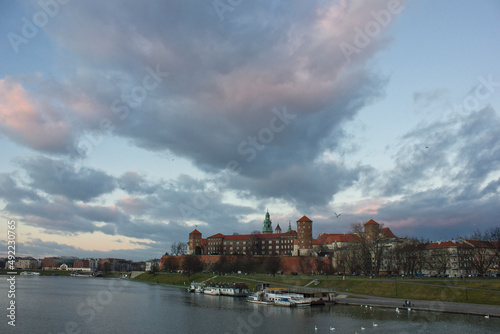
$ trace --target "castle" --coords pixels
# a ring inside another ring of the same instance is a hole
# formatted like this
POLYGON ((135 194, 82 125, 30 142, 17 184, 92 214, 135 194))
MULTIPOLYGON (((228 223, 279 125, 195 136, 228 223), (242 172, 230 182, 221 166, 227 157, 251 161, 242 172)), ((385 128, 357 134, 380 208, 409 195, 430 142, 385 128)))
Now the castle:
POLYGON ((297 225, 297 231, 292 230, 290 222, 286 232, 282 232, 281 228, 278 223, 273 232, 272 222, 268 211, 264 218, 262 233, 246 234, 225 235, 218 233, 207 238, 202 238, 202 233, 195 229, 189 235, 187 254, 206 255, 252 255, 275 256, 288 256, 311 255, 313 251, 312 226, 312 220, 305 216, 296 221, 297 225))

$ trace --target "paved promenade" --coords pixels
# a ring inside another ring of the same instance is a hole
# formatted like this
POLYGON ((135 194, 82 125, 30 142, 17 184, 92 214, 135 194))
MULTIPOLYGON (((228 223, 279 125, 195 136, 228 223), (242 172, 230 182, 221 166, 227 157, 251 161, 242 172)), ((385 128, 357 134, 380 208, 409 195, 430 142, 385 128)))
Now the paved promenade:
MULTIPOLYGON (((412 305, 410 310, 418 310, 444 312, 455 313, 469 314, 494 317, 500 317, 500 306, 477 304, 448 302, 421 300, 411 300, 412 305)), ((364 305, 378 307, 399 308, 400 311, 408 311, 403 306, 406 300, 404 299, 377 297, 364 295, 352 294, 350 292, 349 297, 341 294, 333 298, 338 304, 359 305, 364 305)))

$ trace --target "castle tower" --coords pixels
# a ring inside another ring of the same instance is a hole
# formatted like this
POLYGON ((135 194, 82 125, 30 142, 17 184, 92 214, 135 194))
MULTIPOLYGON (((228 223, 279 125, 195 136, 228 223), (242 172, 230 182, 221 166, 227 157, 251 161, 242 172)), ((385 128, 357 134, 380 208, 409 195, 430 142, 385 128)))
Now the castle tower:
POLYGON ((282 232, 281 227, 279 225, 278 223, 275 229, 275 232, 273 232, 277 234, 282 232))
POLYGON ((298 220, 297 223, 297 233, 298 233, 297 237, 299 253, 300 255, 300 250, 311 250, 312 248, 312 222, 308 217, 304 216, 298 220))
POLYGON ((202 253, 202 233, 196 229, 189 233, 189 240, 187 250, 187 254, 190 255, 201 255, 202 253))
POLYGON ((379 232, 380 228, 380 224, 375 221, 372 219, 369 220, 369 221, 364 224, 364 232, 367 234, 368 238, 373 238, 377 236, 379 232))
POLYGON ((270 216, 268 210, 266 213, 265 219, 263 223, 263 228, 262 233, 264 234, 273 233, 272 222, 270 219, 270 216))

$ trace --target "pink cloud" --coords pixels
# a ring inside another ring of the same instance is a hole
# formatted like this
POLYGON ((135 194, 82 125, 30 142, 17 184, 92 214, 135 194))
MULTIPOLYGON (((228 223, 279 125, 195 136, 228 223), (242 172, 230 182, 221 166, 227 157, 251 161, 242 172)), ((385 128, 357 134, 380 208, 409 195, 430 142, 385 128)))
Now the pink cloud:
POLYGON ((39 101, 19 83, 9 78, 0 79, 0 128, 5 135, 14 141, 37 150, 52 151, 63 151, 66 144, 70 141, 72 136, 70 127, 66 122, 50 104, 39 101))
POLYGON ((354 202, 343 206, 343 211, 355 215, 377 215, 378 211, 387 201, 383 199, 379 198, 371 198, 369 199, 365 199, 354 202))
POLYGON ((126 196, 118 200, 117 205, 125 211, 132 214, 144 214, 150 206, 146 200, 141 198, 134 197, 128 196, 126 196))

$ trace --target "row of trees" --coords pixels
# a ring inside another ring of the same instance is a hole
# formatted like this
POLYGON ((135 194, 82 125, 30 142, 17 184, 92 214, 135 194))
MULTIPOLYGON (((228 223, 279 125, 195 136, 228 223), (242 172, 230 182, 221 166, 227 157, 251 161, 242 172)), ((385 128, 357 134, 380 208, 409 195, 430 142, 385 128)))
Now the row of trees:
POLYGON ((181 270, 189 275, 203 271, 208 272, 216 272, 220 274, 236 272, 240 271, 245 272, 263 272, 275 275, 277 273, 281 271, 282 261, 280 257, 262 257, 258 258, 248 257, 237 257, 235 261, 230 261, 228 257, 224 255, 220 256, 217 262, 213 263, 203 263, 200 257, 195 255, 188 255, 181 258, 166 257, 163 263, 163 271, 173 272, 181 270))
POLYGON ((409 275, 420 273, 425 270, 443 275, 450 269, 457 268, 468 273, 476 272, 481 275, 485 275, 489 269, 496 268, 500 265, 500 227, 494 227, 482 233, 478 231, 465 238, 457 238, 456 247, 444 247, 428 248, 430 241, 408 238, 397 241, 389 240, 380 233, 370 235, 363 231, 361 224, 352 225, 352 232, 357 234, 356 242, 333 251, 336 265, 335 271, 345 273, 361 273, 378 275, 381 271, 409 275))

